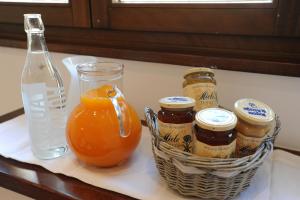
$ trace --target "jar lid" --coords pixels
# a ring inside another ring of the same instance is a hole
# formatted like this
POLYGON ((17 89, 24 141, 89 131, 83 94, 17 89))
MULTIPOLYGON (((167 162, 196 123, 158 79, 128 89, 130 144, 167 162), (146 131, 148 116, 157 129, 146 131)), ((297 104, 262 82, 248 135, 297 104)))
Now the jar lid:
POLYGON ((275 113, 273 111, 269 106, 264 103, 254 99, 250 99, 246 98, 245 99, 241 99, 235 102, 234 107, 234 111, 237 116, 243 120, 252 124, 259 125, 267 125, 273 121, 275 117, 275 113))
POLYGON ((234 113, 224 109, 218 108, 208 108, 197 112, 195 119, 197 125, 202 128, 205 129, 213 131, 225 131, 229 130, 234 129, 237 123, 237 118, 235 114, 234 113))
POLYGON ((214 70, 210 68, 203 67, 199 67, 197 68, 193 68, 186 70, 185 74, 184 72, 184 77, 185 77, 190 74, 195 73, 204 72, 205 74, 205 72, 214 74, 214 70))
POLYGON ((185 108, 194 107, 195 105, 195 100, 193 98, 181 96, 174 96, 170 97, 166 97, 159 100, 159 103, 161 107, 168 108, 185 108))

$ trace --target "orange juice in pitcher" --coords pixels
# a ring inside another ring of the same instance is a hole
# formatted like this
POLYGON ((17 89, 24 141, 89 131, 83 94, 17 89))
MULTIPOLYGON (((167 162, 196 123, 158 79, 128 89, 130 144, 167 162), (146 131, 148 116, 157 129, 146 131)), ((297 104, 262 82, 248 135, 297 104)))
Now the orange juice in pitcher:
POLYGON ((138 144, 141 136, 141 123, 134 109, 126 102, 124 97, 119 89, 122 85, 123 65, 115 63, 103 62, 92 63, 79 65, 77 67, 80 83, 81 92, 80 103, 71 113, 68 120, 66 132, 69 145, 77 157, 85 163, 103 167, 108 167, 116 165, 127 159, 131 155, 138 144))

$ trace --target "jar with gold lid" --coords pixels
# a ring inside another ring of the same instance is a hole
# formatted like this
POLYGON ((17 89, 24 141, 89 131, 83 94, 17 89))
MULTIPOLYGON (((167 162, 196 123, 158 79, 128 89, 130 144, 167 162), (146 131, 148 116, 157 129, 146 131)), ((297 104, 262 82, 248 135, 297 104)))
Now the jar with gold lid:
POLYGON ((238 121, 236 129, 238 130, 237 137, 237 154, 241 157, 253 154, 257 149, 265 138, 267 134, 270 130, 275 117, 273 110, 269 106, 264 103, 254 99, 241 99, 236 101, 234 107, 234 112, 238 117, 238 121))
POLYGON ((214 73, 213 69, 201 67, 197 68, 194 68, 187 70, 184 76, 183 88, 183 92, 184 96, 187 96, 195 99, 196 103, 194 109, 197 111, 207 108, 216 107, 218 107, 217 92, 216 85, 216 81, 214 77, 214 73))
POLYGON ((198 112, 195 117, 194 136, 193 153, 203 157, 222 158, 228 158, 233 157, 235 153, 236 143, 236 133, 235 128, 237 121, 236 115, 232 112, 219 108, 208 108, 198 112))
POLYGON ((168 97, 160 99, 159 102, 161 109, 158 113, 158 126, 160 135, 167 143, 187 152, 191 152, 192 144, 192 124, 194 120, 194 113, 193 108, 195 104, 195 100, 191 98, 187 97, 177 96, 172 97, 168 97))

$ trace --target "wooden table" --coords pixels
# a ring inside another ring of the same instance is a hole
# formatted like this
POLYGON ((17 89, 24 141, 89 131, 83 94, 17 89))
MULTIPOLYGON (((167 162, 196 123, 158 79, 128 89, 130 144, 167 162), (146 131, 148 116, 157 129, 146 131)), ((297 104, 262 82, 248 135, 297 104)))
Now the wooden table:
MULTIPOLYGON (((121 194, 103 189, 84 183, 80 180, 63 175, 59 174, 55 174, 47 170, 40 166, 20 162, 0 156, 0 186, 33 198, 46 200, 49 199, 88 199, 92 200, 96 199, 111 200, 116 199, 125 200, 134 199, 134 198, 121 194)), ((19 109, 10 113, 0 116, 0 123, 8 120, 20 115, 24 113, 23 109, 19 109)))

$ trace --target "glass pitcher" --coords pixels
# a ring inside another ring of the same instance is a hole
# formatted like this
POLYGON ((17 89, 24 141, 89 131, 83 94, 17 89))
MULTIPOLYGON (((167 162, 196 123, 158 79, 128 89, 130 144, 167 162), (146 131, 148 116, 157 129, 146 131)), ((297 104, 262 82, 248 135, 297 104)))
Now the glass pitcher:
POLYGON ((126 101, 121 91, 122 87, 123 65, 111 62, 98 62, 92 63, 81 64, 77 66, 78 76, 80 84, 80 103, 73 110, 70 114, 68 119, 66 132, 69 145, 78 158, 86 163, 103 167, 107 167, 116 165, 127 159, 131 155, 138 144, 141 136, 141 125, 140 120, 133 108, 126 101))

